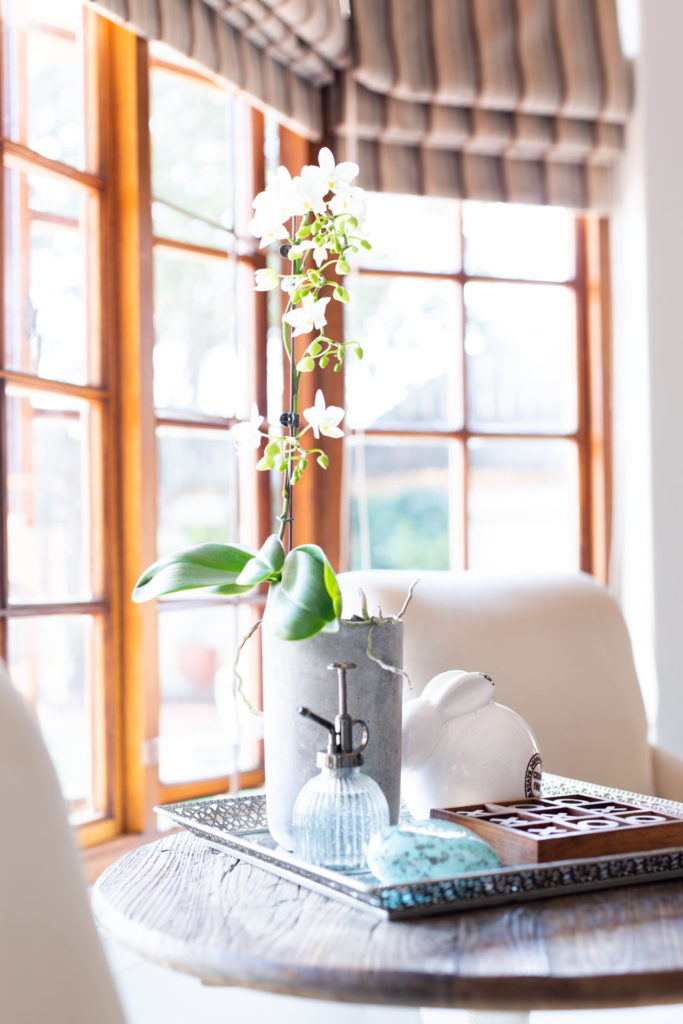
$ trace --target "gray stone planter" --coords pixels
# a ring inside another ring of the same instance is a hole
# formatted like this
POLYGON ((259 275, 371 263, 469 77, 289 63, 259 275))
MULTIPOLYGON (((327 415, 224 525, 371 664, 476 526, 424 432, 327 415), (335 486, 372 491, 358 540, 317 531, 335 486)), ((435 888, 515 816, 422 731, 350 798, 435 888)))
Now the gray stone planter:
MULTIPOLYGON (((348 673, 348 709, 353 719, 362 719, 368 724, 369 738, 363 769, 377 781, 387 798, 392 825, 398 818, 400 791, 402 707, 403 677, 380 666, 367 656, 368 636, 372 622, 342 622, 337 633, 321 633, 304 641, 282 641, 269 634, 267 613, 262 628, 265 767, 268 826, 272 836, 283 848, 292 849, 291 817, 295 800, 304 784, 318 771, 315 760, 316 751, 325 749, 328 735, 323 728, 298 714, 297 710, 302 704, 332 722, 337 711, 337 674, 326 667, 334 661, 353 662, 358 667, 348 673)), ((402 669, 403 623, 394 621, 373 625, 371 653, 387 665, 402 669)))

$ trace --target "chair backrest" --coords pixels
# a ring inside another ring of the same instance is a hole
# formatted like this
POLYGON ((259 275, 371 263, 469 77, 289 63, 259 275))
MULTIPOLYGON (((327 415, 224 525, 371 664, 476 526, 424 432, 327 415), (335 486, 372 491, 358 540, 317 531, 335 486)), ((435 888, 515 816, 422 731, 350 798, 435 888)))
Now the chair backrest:
POLYGON ((417 696, 434 674, 449 669, 481 670, 495 681, 495 700, 514 709, 529 722, 538 740, 545 770, 638 792, 654 793, 653 765, 647 737, 647 723, 627 630, 620 608, 607 590, 585 574, 508 576, 468 572, 371 571, 342 573, 339 577, 347 616, 359 611, 358 587, 365 591, 371 615, 379 605, 385 614, 398 614, 413 579, 420 578, 405 616, 404 664, 413 684, 412 695, 417 696))
POLYGON ((124 1018, 92 916, 77 851, 69 829, 59 782, 39 732, 22 697, 14 689, 0 661, 0 888, 0 1020, 5 1024, 124 1024, 124 1018))

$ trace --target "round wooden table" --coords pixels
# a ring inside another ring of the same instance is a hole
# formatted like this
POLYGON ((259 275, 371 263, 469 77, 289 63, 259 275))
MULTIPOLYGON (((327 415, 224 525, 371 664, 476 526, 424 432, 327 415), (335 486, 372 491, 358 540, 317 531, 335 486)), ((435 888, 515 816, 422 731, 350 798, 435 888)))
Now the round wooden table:
POLYGON ((124 856, 104 873, 93 888, 93 908, 100 926, 143 957, 214 983, 336 1001, 489 1010, 512 1010, 611 1007, 683 1002, 683 881, 647 884, 408 921, 389 922, 320 895, 213 848, 204 841, 184 833, 163 838, 124 856))

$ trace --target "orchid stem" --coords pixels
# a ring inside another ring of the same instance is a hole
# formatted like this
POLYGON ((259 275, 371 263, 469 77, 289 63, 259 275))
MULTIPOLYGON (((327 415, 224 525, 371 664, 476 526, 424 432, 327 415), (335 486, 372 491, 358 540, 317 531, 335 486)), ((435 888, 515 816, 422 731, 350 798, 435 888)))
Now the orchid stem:
MULTIPOLYGON (((283 322, 283 343, 289 362, 289 434, 290 438, 296 439, 298 432, 298 375, 296 369, 294 346, 294 338, 290 327, 283 322)), ((292 462, 288 458, 285 473, 282 495, 283 501, 279 537, 282 542, 286 533, 288 552, 293 549, 293 523, 294 517, 292 481, 292 462)), ((300 271, 300 259, 295 259, 293 265, 293 273, 295 277, 300 271)), ((297 225, 296 218, 292 220, 292 238, 296 239, 297 225)))

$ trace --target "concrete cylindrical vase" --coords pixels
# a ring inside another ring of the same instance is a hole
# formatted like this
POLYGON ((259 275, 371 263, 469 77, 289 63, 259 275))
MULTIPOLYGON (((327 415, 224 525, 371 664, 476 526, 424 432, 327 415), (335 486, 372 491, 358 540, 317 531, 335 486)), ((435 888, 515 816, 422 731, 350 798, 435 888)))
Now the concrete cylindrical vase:
POLYGON ((269 831, 278 844, 287 849, 293 849, 291 821, 294 803, 304 784, 317 773, 316 751, 326 749, 327 735, 323 727, 298 715, 298 707, 305 706, 332 722, 338 711, 337 674, 326 667, 333 662, 352 662, 358 667, 348 673, 348 710, 352 717, 366 721, 369 733, 363 770, 378 782, 388 800, 391 824, 398 821, 400 793, 402 708, 403 676, 383 667, 367 655, 368 637, 372 628, 370 653, 385 665, 402 669, 403 624, 395 620, 384 623, 342 621, 337 633, 320 633, 306 640, 288 641, 278 639, 269 632, 267 613, 262 626, 264 730, 267 816, 269 831))

